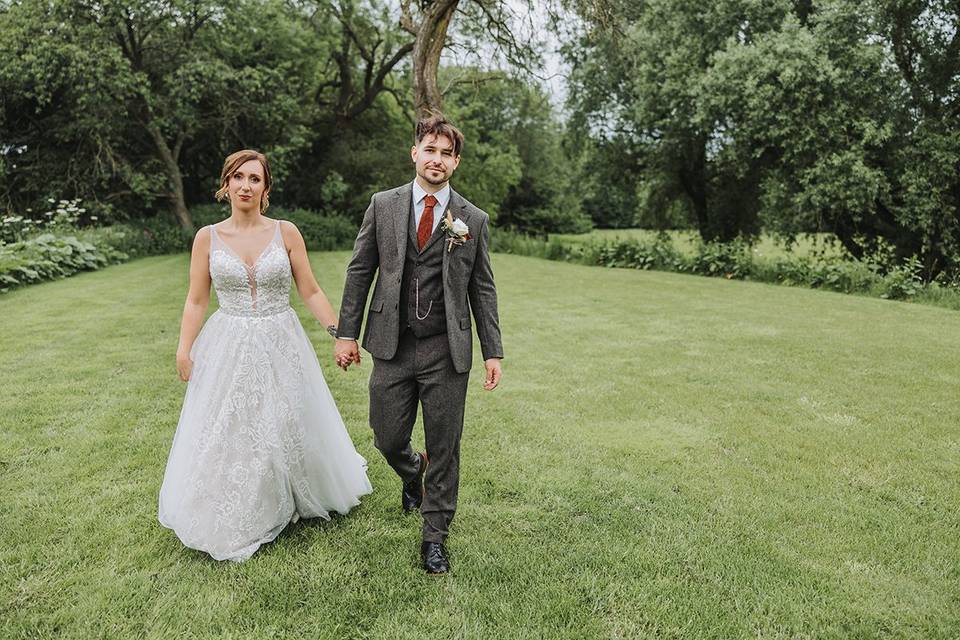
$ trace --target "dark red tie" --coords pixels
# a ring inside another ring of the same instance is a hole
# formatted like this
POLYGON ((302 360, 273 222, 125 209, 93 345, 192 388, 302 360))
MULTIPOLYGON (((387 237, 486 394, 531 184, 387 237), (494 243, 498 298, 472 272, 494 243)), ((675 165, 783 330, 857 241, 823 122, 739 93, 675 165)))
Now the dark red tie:
POLYGON ((438 200, 432 195, 426 195, 424 199, 424 206, 417 232, 418 249, 422 251, 433 232, 434 208, 438 200))

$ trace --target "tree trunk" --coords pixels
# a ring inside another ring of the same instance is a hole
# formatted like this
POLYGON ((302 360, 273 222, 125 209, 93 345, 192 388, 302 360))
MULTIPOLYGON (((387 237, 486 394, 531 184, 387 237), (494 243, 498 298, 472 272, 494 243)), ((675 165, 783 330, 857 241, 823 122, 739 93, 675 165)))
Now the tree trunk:
POLYGON ((158 126, 151 122, 146 126, 153 140, 168 177, 168 189, 167 196, 170 202, 172 211, 183 228, 192 232, 193 228, 192 219, 189 210, 186 206, 182 176, 178 161, 179 154, 184 138, 182 134, 178 136, 173 149, 171 149, 158 126))
POLYGON ((679 172, 681 184, 692 205, 702 240, 708 242, 717 238, 718 231, 710 219, 706 179, 706 141, 704 136, 695 133, 688 142, 688 148, 679 172))
POLYGON ((437 0, 427 9, 417 30, 413 51, 413 82, 415 106, 418 116, 422 116, 433 110, 440 110, 442 106, 442 96, 438 88, 437 77, 440 58, 446 39, 447 29, 460 0, 437 0))

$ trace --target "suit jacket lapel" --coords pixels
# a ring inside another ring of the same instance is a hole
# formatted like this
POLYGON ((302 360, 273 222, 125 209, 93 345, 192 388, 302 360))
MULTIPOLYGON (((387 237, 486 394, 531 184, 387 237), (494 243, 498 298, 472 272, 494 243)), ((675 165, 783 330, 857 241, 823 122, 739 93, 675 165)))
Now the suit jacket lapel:
POLYGON ((415 222, 416 221, 415 210, 412 206, 409 214, 407 223, 408 233, 408 239, 415 249, 417 248, 417 234, 415 222))
MULTIPOLYGON (((460 218, 465 223, 469 224, 470 216, 467 210, 465 202, 462 197, 451 188, 450 197, 447 210, 454 219, 460 218)), ((443 249, 443 262, 442 267, 444 282, 446 282, 448 271, 450 252, 445 245, 443 249)), ((453 250, 457 250, 455 246, 453 250)))
POLYGON ((395 195, 395 213, 393 217, 395 228, 395 233, 397 242, 398 254, 402 260, 406 252, 406 241, 407 231, 410 226, 410 220, 412 216, 412 183, 397 188, 395 195))

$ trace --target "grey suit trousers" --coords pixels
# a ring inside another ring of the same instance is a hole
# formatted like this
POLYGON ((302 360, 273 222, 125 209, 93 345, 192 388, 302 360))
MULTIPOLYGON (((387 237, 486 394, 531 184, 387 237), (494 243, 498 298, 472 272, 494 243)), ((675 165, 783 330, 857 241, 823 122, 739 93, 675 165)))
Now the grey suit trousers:
POLYGON ((374 433, 374 444, 405 483, 417 475, 419 458, 412 448, 410 440, 419 405, 422 406, 426 448, 429 460, 424 481, 424 499, 421 507, 423 541, 444 543, 456 508, 458 494, 460 445, 469 372, 458 373, 451 358, 448 335, 444 333, 419 339, 408 329, 401 333, 397 351, 394 357, 388 360, 375 358, 369 383, 370 401, 370 423, 374 433))

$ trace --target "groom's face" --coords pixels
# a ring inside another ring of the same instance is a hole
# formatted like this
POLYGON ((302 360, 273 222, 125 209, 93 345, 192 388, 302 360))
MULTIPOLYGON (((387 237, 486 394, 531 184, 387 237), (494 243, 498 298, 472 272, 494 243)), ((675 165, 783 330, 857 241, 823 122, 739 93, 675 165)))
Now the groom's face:
POLYGON ((460 157, 454 154, 454 143, 448 137, 431 134, 426 136, 416 145, 411 148, 411 156, 415 164, 417 175, 429 184, 441 186, 449 180, 460 161, 460 157))

